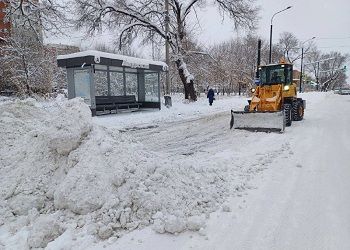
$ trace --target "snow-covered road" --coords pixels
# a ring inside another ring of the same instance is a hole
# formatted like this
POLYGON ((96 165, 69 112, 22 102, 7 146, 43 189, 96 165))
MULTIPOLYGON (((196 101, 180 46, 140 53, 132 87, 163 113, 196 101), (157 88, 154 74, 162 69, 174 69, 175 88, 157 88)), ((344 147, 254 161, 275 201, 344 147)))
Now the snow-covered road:
POLYGON ((266 223, 257 228, 258 232, 271 231, 271 238, 263 242, 265 246, 277 249, 350 249, 350 141, 349 123, 350 117, 348 110, 350 109, 350 97, 332 95, 327 97, 316 105, 311 106, 304 126, 297 126, 292 130, 296 131, 290 136, 295 161, 300 164, 300 168, 295 171, 277 171, 281 173, 277 176, 280 183, 269 182, 265 188, 276 191, 277 199, 272 199, 271 204, 281 200, 284 204, 278 208, 280 216, 277 220, 276 226, 272 227, 266 223), (285 188, 276 188, 282 185, 286 180, 285 188))
POLYGON ((147 145, 152 149, 156 151, 162 151, 174 156, 183 155, 190 155, 201 152, 206 152, 210 151, 212 146, 225 143, 230 140, 228 126, 230 117, 228 112, 222 112, 217 114, 211 115, 203 118, 199 118, 182 121, 167 123, 160 125, 156 128, 137 130, 132 134, 141 142, 147 142, 147 145))
POLYGON ((246 191, 244 195, 231 198, 230 203, 232 209, 230 213, 217 212, 212 215, 205 230, 204 236, 193 233, 184 233, 178 236, 160 235, 148 229, 133 232, 111 245, 109 249, 350 249, 350 135, 349 130, 350 116, 347 112, 350 108, 350 97, 330 94, 310 97, 304 121, 295 123, 282 135, 276 134, 254 133, 227 130, 229 116, 223 112, 200 119, 176 123, 171 127, 166 125, 151 129, 135 131, 135 136, 142 141, 148 139, 147 143, 156 150, 166 151, 173 157, 180 154, 206 152, 202 156, 213 155, 220 149, 223 157, 231 150, 232 154, 236 154, 250 162, 256 161, 267 166, 265 171, 249 183, 256 188, 246 191), (226 144, 226 150, 221 146, 226 144))
POLYGON ((246 209, 237 213, 238 218, 233 224, 229 223, 224 231, 233 237, 218 234, 213 241, 207 245, 209 249, 350 249, 350 160, 350 140, 349 126, 350 116, 343 111, 350 109, 350 98, 341 96, 330 95, 310 105, 304 122, 294 124, 292 128, 287 130, 285 141, 290 141, 290 148, 293 156, 276 164, 265 173, 264 177, 257 186, 259 188, 247 196, 246 203, 246 209))

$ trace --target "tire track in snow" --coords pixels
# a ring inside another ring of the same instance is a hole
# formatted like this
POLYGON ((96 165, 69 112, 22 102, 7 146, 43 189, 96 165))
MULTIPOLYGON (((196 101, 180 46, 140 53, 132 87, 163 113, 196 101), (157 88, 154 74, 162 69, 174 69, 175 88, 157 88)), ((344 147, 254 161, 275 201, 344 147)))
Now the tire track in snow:
POLYGON ((239 130, 229 130, 230 113, 224 112, 220 113, 200 118, 164 124, 160 125, 158 124, 149 129, 143 129, 128 131, 129 134, 152 151, 159 152, 174 160, 189 158, 196 160, 200 158, 202 162, 215 160, 215 163, 223 166, 230 166, 234 169, 238 167, 238 171, 246 172, 252 169, 256 170, 265 168, 274 161, 277 157, 288 157, 290 149, 289 144, 283 142, 284 135, 276 133, 257 133, 239 130), (275 141, 275 143, 271 145, 271 141, 275 141))
POLYGON ((194 154, 200 152, 208 152, 207 148, 218 143, 226 143, 229 139, 229 134, 233 132, 229 130, 229 114, 225 112, 201 118, 172 123, 163 124, 151 129, 147 129, 132 131, 128 132, 134 136, 138 141, 146 143, 148 147, 154 151, 159 151, 173 155, 194 154))

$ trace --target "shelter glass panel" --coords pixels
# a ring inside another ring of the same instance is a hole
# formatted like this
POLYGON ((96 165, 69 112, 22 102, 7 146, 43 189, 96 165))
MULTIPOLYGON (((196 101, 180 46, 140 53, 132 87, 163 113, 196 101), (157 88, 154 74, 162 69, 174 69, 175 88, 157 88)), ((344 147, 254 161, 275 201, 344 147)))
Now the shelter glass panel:
POLYGON ((91 106, 90 83, 90 70, 86 69, 87 70, 74 70, 74 83, 75 93, 75 97, 81 97, 83 98, 85 103, 91 106))
POLYGON ((110 72, 110 87, 111 95, 113 96, 117 96, 124 95, 124 86, 123 73, 115 72, 110 72))
POLYGON ((95 87, 96 92, 96 96, 108 96, 108 85, 107 72, 105 71, 98 71, 96 70, 94 75, 95 87))
POLYGON ((137 74, 133 74, 127 73, 125 74, 126 78, 126 95, 135 95, 136 99, 138 98, 138 89, 137 74))
POLYGON ((148 102, 159 102, 159 97, 158 78, 158 73, 147 73, 149 74, 145 74, 145 101, 148 102))

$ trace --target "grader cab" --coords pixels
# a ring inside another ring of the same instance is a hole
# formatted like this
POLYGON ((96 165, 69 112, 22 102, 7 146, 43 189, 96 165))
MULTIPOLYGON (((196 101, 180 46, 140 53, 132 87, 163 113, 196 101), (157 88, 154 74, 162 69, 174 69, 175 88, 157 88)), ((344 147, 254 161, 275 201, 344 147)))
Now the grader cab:
POLYGON ((303 119, 304 114, 304 110, 306 106, 306 101, 297 97, 297 87, 295 83, 293 83, 293 65, 282 60, 279 64, 271 64, 259 67, 259 73, 260 77, 259 82, 256 88, 251 89, 252 93, 252 99, 248 101, 249 105, 245 106, 244 111, 235 111, 231 110, 231 121, 230 128, 243 129, 257 131, 274 131, 283 132, 286 126, 291 126, 292 121, 299 121, 303 119))

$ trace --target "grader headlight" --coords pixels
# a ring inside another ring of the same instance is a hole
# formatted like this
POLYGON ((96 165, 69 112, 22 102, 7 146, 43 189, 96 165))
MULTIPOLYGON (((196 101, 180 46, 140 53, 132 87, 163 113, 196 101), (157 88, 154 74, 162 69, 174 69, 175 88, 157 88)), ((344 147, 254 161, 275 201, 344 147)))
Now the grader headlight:
POLYGON ((291 87, 287 85, 285 86, 284 87, 284 91, 288 91, 290 88, 291 87))
POLYGON ((253 93, 257 90, 254 88, 252 88, 251 91, 253 93))

